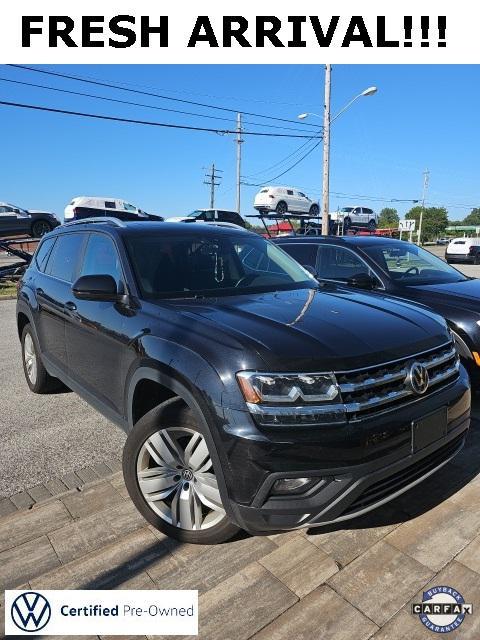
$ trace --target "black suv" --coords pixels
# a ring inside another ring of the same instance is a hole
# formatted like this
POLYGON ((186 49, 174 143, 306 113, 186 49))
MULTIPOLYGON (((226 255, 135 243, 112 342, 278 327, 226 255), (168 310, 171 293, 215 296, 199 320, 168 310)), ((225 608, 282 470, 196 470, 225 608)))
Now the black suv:
POLYGON ((44 237, 19 287, 17 319, 27 383, 34 393, 47 392, 63 382, 129 433, 124 452, 124 473, 130 496, 146 519, 167 534, 187 542, 214 543, 230 538, 240 527, 255 534, 341 521, 369 511, 417 484, 451 459, 463 445, 470 418, 470 390, 466 373, 460 363, 444 319, 403 302, 386 300, 332 285, 323 287, 281 249, 254 233, 217 224, 131 223, 107 219, 69 223, 44 237))

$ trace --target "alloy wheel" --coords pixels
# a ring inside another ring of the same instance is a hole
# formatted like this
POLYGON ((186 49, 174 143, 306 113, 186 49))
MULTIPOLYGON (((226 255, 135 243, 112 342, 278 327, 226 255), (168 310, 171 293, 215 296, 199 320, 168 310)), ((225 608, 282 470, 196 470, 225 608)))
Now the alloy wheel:
POLYGON ((24 359, 26 372, 29 380, 32 385, 35 385, 37 378, 37 357, 34 344, 33 339, 30 333, 26 333, 24 340, 24 359))
POLYGON ((218 483, 213 470, 213 466, 205 439, 201 434, 192 429, 180 427, 167 427, 157 431, 147 438, 141 447, 137 460, 137 481, 142 494, 149 507, 166 522, 175 527, 188 531, 205 530, 219 523, 226 515, 221 501, 218 483))

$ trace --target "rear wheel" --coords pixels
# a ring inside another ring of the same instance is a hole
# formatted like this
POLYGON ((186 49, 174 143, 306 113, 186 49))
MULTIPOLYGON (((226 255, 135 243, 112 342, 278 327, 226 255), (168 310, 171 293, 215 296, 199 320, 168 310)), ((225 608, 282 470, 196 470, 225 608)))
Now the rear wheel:
POLYGON ((179 397, 167 401, 150 411, 137 422, 127 439, 123 456, 123 468, 126 485, 131 498, 142 515, 159 530, 171 537, 184 542, 203 544, 214 544, 227 541, 238 532, 238 527, 229 520, 222 503, 217 479, 206 440, 199 428, 192 411, 179 397))
POLYGON ((288 209, 287 203, 283 201, 281 201, 277 204, 276 208, 276 212, 281 215, 287 213, 288 209))
POLYGON ((23 330, 21 338, 22 358, 25 377, 30 390, 34 393, 40 394, 52 392, 62 387, 62 383, 57 379, 50 376, 43 365, 40 355, 40 349, 37 340, 30 324, 27 324, 23 330))
POLYGON ((376 221, 373 219, 371 219, 368 223, 367 227, 369 231, 375 231, 377 227, 376 221))
POLYGON ((33 238, 39 238, 46 234, 50 232, 53 228, 49 222, 45 220, 38 220, 33 222, 31 230, 33 238))

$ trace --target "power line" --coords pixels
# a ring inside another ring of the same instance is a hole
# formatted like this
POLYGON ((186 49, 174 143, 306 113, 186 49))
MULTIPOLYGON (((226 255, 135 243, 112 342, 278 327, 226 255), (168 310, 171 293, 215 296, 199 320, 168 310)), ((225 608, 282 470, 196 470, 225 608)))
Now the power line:
MULTIPOLYGON (((296 103, 268 100, 262 100, 254 98, 248 98, 240 96, 221 96, 214 94, 193 91, 184 89, 184 90, 161 87, 153 85, 127 82, 123 81, 104 79, 105 81, 114 82, 118 85, 125 87, 137 87, 143 89, 150 89, 158 91, 164 91, 168 93, 190 95, 211 98, 218 100, 239 100, 243 102, 248 102, 252 103, 296 107, 305 107, 305 103, 296 103)), ((86 78, 96 80, 97 78, 91 75, 85 75, 86 78)))
MULTIPOLYGON (((172 113, 225 121, 232 122, 232 119, 220 116, 216 116, 174 109, 141 103, 112 98, 81 92, 54 87, 40 84, 32 83, 10 79, 4 77, 0 77, 0 81, 30 87, 39 88, 66 94, 91 98, 111 102, 163 111, 172 113)), ((263 123, 246 122, 251 125, 284 130, 300 131, 303 129, 286 127, 278 125, 274 125, 263 123)))
MULTIPOLYGON (((235 134, 237 130, 199 127, 188 125, 180 125, 176 124, 125 118, 67 110, 35 105, 5 101, 0 101, 0 105, 46 112, 63 114, 102 120, 159 127, 216 133, 220 135, 235 134)), ((310 136, 295 134, 287 134, 264 132, 243 131, 243 135, 270 137, 295 138, 310 138, 310 136)))
POLYGON ((321 139, 312 147, 300 158, 292 165, 288 168, 279 174, 269 179, 259 183, 244 183, 250 186, 262 186, 265 184, 273 182, 284 175, 289 172, 299 164, 315 150, 319 146, 323 139, 321 139))
POLYGON ((317 138, 313 137, 303 143, 295 150, 286 156, 284 158, 260 171, 254 172, 243 177, 250 178, 266 173, 279 166, 285 163, 286 161, 295 156, 304 148, 317 138))
MULTIPOLYGON (((10 67, 20 69, 67 79, 79 81, 95 85, 133 93, 140 94, 181 103, 224 111, 237 114, 240 111, 245 115, 273 120, 293 124, 299 124, 297 121, 268 115, 244 111, 240 109, 235 109, 188 100, 166 96, 161 94, 131 89, 117 85, 96 80, 92 80, 79 76, 71 75, 23 65, 9 64, 10 67)), ((315 127, 309 123, 302 123, 302 126, 315 127)))

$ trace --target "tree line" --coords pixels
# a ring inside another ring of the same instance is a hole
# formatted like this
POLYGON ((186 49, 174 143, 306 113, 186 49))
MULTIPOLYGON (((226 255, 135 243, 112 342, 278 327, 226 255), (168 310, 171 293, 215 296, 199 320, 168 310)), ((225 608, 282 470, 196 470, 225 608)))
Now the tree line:
MULTIPOLYGON (((449 221, 448 216, 448 210, 444 207, 425 207, 423 215, 422 230, 422 241, 428 241, 433 240, 445 234, 445 230, 449 226, 467 225, 480 226, 480 207, 472 209, 471 213, 462 221, 449 221)), ((395 208, 386 207, 380 211, 378 225, 379 228, 398 228, 400 218, 398 212, 395 208)), ((415 206, 408 211, 405 215, 405 219, 416 219, 416 229, 418 229, 422 206, 415 206)))

